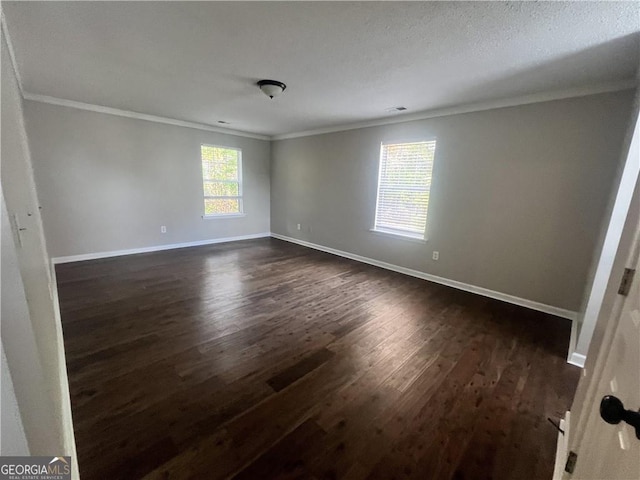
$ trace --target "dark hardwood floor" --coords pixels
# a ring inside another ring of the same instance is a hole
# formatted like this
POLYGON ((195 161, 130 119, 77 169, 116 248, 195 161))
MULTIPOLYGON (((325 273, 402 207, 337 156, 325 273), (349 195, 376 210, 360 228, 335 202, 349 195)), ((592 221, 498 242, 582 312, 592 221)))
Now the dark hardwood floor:
POLYGON ((580 370, 565 363, 570 332, 569 321, 272 239, 262 239, 60 265, 57 272, 81 479, 351 479, 516 479, 551 478, 557 433, 546 417, 557 419, 569 408, 580 370))

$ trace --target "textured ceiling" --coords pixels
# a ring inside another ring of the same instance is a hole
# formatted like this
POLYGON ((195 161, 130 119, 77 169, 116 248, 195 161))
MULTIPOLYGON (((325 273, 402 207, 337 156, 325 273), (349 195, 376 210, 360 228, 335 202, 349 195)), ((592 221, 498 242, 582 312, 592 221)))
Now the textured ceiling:
POLYGON ((230 122, 229 128, 263 134, 281 134, 385 117, 390 106, 406 106, 408 113, 549 91, 555 91, 633 78, 639 60, 640 2, 503 3, 499 2, 34 2, 2 2, 25 92, 218 126, 219 119, 230 122), (272 102, 253 85, 261 78, 272 78, 288 83, 286 92, 272 102))

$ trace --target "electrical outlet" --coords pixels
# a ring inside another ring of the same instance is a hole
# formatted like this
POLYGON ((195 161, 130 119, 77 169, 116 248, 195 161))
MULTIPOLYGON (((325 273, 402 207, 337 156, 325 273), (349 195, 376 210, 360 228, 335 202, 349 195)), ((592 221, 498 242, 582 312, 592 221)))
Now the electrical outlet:
POLYGON ((439 260, 439 251, 433 251, 432 255, 432 259, 436 261, 439 260))
POLYGON ((161 233, 163 233, 163 234, 167 232, 167 227, 165 226, 161 226, 160 229, 161 233))
POLYGON ((301 230, 301 225, 299 222, 297 225, 297 230, 301 230))

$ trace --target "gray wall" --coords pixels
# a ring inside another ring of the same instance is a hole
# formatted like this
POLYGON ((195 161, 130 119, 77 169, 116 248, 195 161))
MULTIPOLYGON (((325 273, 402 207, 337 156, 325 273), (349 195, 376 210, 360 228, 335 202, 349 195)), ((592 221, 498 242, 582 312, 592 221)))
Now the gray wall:
POLYGON ((417 121, 272 142, 271 171, 271 228, 273 232, 560 308, 578 311, 605 208, 612 188, 623 138, 631 110, 633 92, 625 91, 417 121), (407 241, 369 232, 374 219, 380 143, 437 139, 426 244, 407 241), (430 260, 433 250, 440 251, 440 261, 430 260))
POLYGON ((587 284, 584 291, 578 319, 578 353, 586 356, 591 337, 591 333, 597 319, 606 309, 605 290, 611 290, 608 286, 616 254, 623 244, 622 232, 626 215, 631 213, 628 208, 634 209, 635 205, 627 206, 628 199, 631 195, 636 181, 630 173, 640 165, 640 157, 630 151, 632 141, 637 133, 637 121, 640 110, 640 90, 637 90, 633 99, 630 118, 622 144, 619 161, 613 181, 615 186, 610 194, 589 270, 587 284), (583 325, 587 325, 586 334, 582 334, 583 325))
POLYGON ((162 124, 34 102, 26 100, 25 113, 49 254, 53 257, 95 253, 264 233, 270 230, 270 185, 269 178, 270 142, 162 124), (243 160, 244 217, 224 219, 202 219, 203 209, 200 143, 242 148, 243 160), (161 225, 167 226, 167 234, 160 234, 161 225))

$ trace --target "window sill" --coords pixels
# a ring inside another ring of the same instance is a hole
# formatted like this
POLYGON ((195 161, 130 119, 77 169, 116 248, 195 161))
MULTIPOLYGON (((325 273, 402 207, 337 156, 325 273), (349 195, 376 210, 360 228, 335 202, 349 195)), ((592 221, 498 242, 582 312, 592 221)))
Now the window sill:
POLYGON ((247 215, 243 213, 239 213, 237 214, 229 214, 207 215, 203 215, 202 218, 204 220, 225 219, 228 218, 237 218, 244 217, 247 215))
POLYGON ((411 236, 388 232, 389 231, 379 230, 373 228, 369 231, 377 235, 385 236, 397 239, 411 242, 418 243, 426 244, 428 239, 424 238, 419 238, 411 236))

